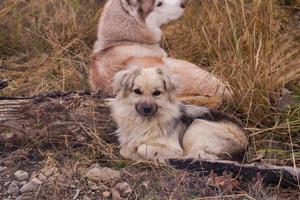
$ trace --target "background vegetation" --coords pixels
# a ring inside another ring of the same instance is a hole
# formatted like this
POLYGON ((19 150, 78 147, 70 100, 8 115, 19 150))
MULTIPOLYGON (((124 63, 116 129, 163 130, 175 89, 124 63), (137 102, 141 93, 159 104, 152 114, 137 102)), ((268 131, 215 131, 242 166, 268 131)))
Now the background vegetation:
MULTIPOLYGON (((248 160, 259 160, 263 162, 295 166, 300 167, 300 106, 299 102, 300 90, 300 0, 191 0, 184 16, 179 20, 164 27, 164 36, 162 44, 171 56, 188 60, 197 64, 216 74, 229 82, 233 88, 235 99, 223 106, 224 110, 235 115, 245 122, 250 135, 251 143, 248 153, 248 160)), ((8 96, 23 95, 29 96, 50 91, 71 91, 88 90, 87 76, 91 50, 96 34, 96 29, 102 6, 104 1, 98 0, 5 0, 0 2, 0 79, 10 79, 9 87, 0 91, 0 95, 8 96)))

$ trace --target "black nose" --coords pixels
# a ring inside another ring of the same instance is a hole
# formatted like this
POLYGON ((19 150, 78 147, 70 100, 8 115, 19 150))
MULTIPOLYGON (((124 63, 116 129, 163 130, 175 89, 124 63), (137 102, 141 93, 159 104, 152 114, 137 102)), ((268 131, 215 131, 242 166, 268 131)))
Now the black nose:
POLYGON ((185 7, 186 9, 186 5, 185 2, 182 2, 180 5, 180 7, 184 9, 185 7))
POLYGON ((150 114, 152 112, 152 108, 150 107, 143 107, 143 112, 146 114, 150 114))
POLYGON ((135 106, 136 110, 141 116, 148 117, 153 116, 157 111, 157 106, 154 104, 148 103, 142 102, 144 103, 137 103, 135 106))

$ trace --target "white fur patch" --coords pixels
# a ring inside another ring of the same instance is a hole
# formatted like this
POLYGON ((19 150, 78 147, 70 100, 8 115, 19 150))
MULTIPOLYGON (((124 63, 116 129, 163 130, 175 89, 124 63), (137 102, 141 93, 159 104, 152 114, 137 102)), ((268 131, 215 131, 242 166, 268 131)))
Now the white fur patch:
POLYGON ((182 0, 159 0, 161 1, 156 1, 156 2, 155 6, 153 10, 146 19, 146 24, 151 30, 155 29, 153 30, 159 29, 160 26, 164 24, 166 24, 181 17, 184 11, 184 10, 181 6, 182 0), (163 4, 162 5, 158 7, 157 4, 157 2, 161 2, 163 4))

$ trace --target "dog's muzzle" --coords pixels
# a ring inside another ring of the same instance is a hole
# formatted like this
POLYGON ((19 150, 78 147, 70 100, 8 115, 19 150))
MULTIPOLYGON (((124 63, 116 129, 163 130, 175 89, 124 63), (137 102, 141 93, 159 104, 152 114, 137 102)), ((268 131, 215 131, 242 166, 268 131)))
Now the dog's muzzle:
POLYGON ((137 103, 135 106, 135 108, 138 114, 144 117, 149 117, 154 116, 157 112, 158 108, 156 104, 145 102, 140 102, 142 103, 137 103))

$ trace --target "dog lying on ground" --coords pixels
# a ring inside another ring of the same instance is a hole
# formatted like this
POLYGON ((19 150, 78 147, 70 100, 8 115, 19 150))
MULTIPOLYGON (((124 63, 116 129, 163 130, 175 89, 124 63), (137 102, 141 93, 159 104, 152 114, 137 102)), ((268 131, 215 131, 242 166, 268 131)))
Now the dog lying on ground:
POLYGON ((211 160, 218 159, 232 159, 236 156, 243 154, 248 144, 248 139, 243 129, 235 122, 223 114, 216 112, 204 107, 179 103, 176 99, 176 92, 180 85, 178 79, 165 68, 161 67, 143 68, 131 68, 118 72, 114 78, 114 90, 117 95, 112 104, 112 115, 119 128, 117 132, 121 148, 120 152, 123 157, 135 160, 149 160, 157 162, 164 162, 170 158, 198 158, 211 160))
POLYGON ((100 19, 98 30, 98 38, 94 46, 93 55, 94 62, 90 70, 90 84, 93 91, 99 90, 109 95, 112 95, 112 78, 118 71, 126 69, 132 65, 147 67, 158 65, 162 65, 166 67, 173 73, 177 74, 181 80, 181 84, 178 90, 178 95, 179 100, 203 105, 208 104, 209 106, 216 107, 226 98, 231 98, 231 93, 226 84, 213 75, 197 66, 189 62, 168 57, 165 51, 159 45, 162 33, 160 27, 162 25, 179 18, 184 13, 185 4, 185 0, 108 0, 105 6, 100 19))

